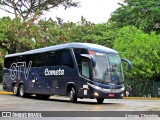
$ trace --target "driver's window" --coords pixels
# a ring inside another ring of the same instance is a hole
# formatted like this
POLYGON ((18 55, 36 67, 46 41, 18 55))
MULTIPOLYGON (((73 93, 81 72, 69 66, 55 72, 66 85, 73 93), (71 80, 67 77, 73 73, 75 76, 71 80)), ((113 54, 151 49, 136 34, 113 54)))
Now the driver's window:
POLYGON ((85 78, 90 78, 90 75, 89 72, 90 74, 89 69, 89 60, 82 60, 82 76, 87 77, 85 78))

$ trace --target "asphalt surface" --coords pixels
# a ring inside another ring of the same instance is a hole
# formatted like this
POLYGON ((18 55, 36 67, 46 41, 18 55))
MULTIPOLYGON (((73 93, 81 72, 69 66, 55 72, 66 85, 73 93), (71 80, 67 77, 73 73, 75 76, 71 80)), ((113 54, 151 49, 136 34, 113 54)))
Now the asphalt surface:
POLYGON ((37 98, 34 95, 28 98, 22 98, 17 96, 11 95, 0 95, 0 110, 4 110, 6 111, 10 110, 25 111, 49 111, 129 111, 135 111, 133 110, 140 111, 160 111, 160 101, 158 100, 138 100, 116 99, 105 99, 103 104, 98 104, 96 100, 97 99, 78 99, 77 103, 71 103, 68 97, 53 96, 51 97, 47 100, 41 100, 37 98))
MULTIPOLYGON (((140 98, 134 97, 136 98, 131 98, 131 97, 118 100, 114 99, 106 99, 103 104, 97 104, 96 100, 94 99, 78 99, 78 103, 71 103, 69 99, 70 98, 65 97, 55 96, 50 97, 48 100, 43 100, 37 99, 34 95, 29 98, 22 98, 17 96, 13 96, 11 92, 7 92, 3 91, 2 86, 2 84, 0 84, 0 111, 72 111, 107 111, 156 111, 160 111, 160 99, 158 98, 140 98)), ((86 120, 90 119, 95 120, 113 120, 111 119, 118 120, 134 120, 135 118, 136 117, 128 117, 130 118, 124 117, 119 117, 121 118, 115 117, 88 117, 52 117, 45 117, 43 118, 32 118, 30 119, 37 120, 55 119, 58 120, 86 120)), ((160 120, 160 116, 157 118, 146 118, 148 117, 142 118, 137 118, 135 119, 138 120, 160 120)), ((16 120, 20 119, 21 120, 22 118, 13 118, 0 118, 2 120, 16 120)), ((23 119, 27 119, 28 120, 28 118, 23 118, 23 119)))
MULTIPOLYGON (((11 112, 16 111, 20 113, 24 111, 33 112, 41 112, 43 117, 43 111, 52 112, 54 113, 51 114, 56 114, 53 112, 59 112, 66 115, 69 115, 65 113, 68 112, 74 116, 75 113, 76 115, 76 111, 80 111, 99 112, 106 112, 103 114, 114 114, 115 116, 120 113, 124 111, 133 111, 132 115, 133 114, 137 114, 140 112, 147 111, 154 111, 158 112, 159 110, 159 116, 157 117, 152 117, 151 120, 160 120, 160 101, 158 100, 132 100, 122 99, 118 100, 114 99, 105 99, 104 103, 102 104, 97 104, 96 100, 94 99, 78 99, 78 103, 71 103, 68 97, 51 96, 48 100, 43 100, 37 99, 34 95, 29 98, 23 98, 16 96, 10 95, 0 94, 0 111, 6 111, 8 112, 13 111, 11 112), (135 113, 135 111, 139 111, 137 112, 135 113)), ((81 115, 76 116, 78 117, 69 117, 71 116, 66 117, 62 116, 63 117, 53 117, 54 119, 63 120, 79 120, 84 119, 82 120, 87 120, 87 118, 85 117, 80 117, 81 115)), ((124 117, 119 117, 121 118, 114 117, 114 119, 115 120, 135 120, 132 118, 136 118, 136 120, 150 120, 148 117, 142 118, 140 119, 136 117, 128 117, 130 118, 124 117)), ((113 118, 107 117, 88 117, 88 119, 97 120, 112 120, 113 118)), ((1 119, 0 117, 1 120, 13 120, 10 118, 5 118, 1 119)), ((41 120, 41 118, 35 118, 33 119, 40 120, 41 120)), ((15 120, 19 119, 16 116, 15 120)), ((47 118, 42 118, 42 120, 44 120, 47 118)), ((46 119, 52 119, 50 118, 46 117, 48 118, 46 119)), ((20 119, 24 119, 26 118, 22 118, 20 119)), ((157 114, 156 112, 155 115, 157 114)))

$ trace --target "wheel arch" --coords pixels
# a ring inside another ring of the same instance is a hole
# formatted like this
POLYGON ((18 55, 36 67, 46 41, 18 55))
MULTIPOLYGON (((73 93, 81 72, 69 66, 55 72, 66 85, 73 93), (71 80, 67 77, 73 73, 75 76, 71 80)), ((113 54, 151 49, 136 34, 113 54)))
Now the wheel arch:
POLYGON ((14 86, 14 85, 18 83, 14 82, 12 84, 12 90, 14 86))
POLYGON ((78 95, 78 89, 76 85, 74 84, 76 83, 70 82, 68 84, 67 82, 66 89, 66 95, 68 95, 72 88, 72 86, 75 90, 77 97, 78 95))
POLYGON ((24 84, 21 80, 21 82, 19 82, 18 87, 22 86, 20 85, 24 85, 24 84))

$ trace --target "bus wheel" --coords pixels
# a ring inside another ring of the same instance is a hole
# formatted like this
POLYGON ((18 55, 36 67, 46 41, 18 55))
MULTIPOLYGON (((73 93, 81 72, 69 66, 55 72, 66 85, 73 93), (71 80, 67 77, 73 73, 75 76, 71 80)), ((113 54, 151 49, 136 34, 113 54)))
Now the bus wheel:
POLYGON ((97 98, 97 103, 101 104, 102 102, 103 104, 104 99, 105 98, 97 98))
POLYGON ((72 87, 72 88, 69 94, 70 100, 72 103, 78 102, 77 101, 77 97, 76 93, 75 88, 72 87))
POLYGON ((18 96, 19 94, 18 88, 16 83, 15 85, 14 83, 13 90, 13 95, 18 96))
POLYGON ((24 91, 24 86, 22 85, 20 85, 19 89, 19 93, 20 97, 25 97, 26 95, 24 91))

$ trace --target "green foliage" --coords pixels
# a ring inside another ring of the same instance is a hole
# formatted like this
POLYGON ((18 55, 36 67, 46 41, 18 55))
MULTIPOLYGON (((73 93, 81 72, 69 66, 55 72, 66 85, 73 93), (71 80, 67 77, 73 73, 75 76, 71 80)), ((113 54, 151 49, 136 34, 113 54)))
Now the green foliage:
POLYGON ((114 25, 115 27, 120 28, 124 26, 133 25, 137 27, 137 28, 142 30, 148 33, 154 30, 158 30, 160 26, 159 27, 160 19, 159 20, 160 12, 160 0, 123 0, 123 2, 118 4, 122 6, 120 7, 115 11, 113 13, 110 20, 114 25))
POLYGON ((127 26, 120 29, 113 29, 113 24, 108 23, 98 24, 94 24, 88 21, 83 18, 80 22, 76 23, 69 22, 65 23, 58 17, 56 22, 51 19, 45 20, 40 20, 35 23, 36 17, 24 22, 17 18, 13 20, 7 17, 5 17, 0 19, 0 68, 4 67, 3 66, 3 60, 5 55, 9 53, 14 53, 18 51, 20 52, 36 48, 44 47, 63 43, 74 42, 87 42, 104 45, 108 47, 112 47, 120 53, 121 57, 131 60, 132 64, 132 71, 126 73, 127 78, 131 79, 144 80, 156 80, 160 79, 160 67, 159 63, 160 59, 160 47, 158 46, 160 43, 160 36, 152 32, 150 34, 146 34, 142 31, 132 26, 127 26))
POLYGON ((113 46, 112 41, 114 40, 115 32, 111 30, 108 29, 108 25, 106 24, 94 24, 90 22, 86 21, 82 16, 82 20, 80 22, 76 23, 71 22, 63 23, 63 21, 58 18, 58 20, 57 21, 53 21, 52 19, 47 20, 43 20, 39 21, 38 25, 42 28, 44 28, 44 32, 45 31, 43 36, 45 36, 45 44, 46 46, 51 45, 70 42, 84 42, 95 43, 110 47, 112 47, 113 46))
POLYGON ((160 47, 157 45, 160 45, 160 35, 156 35, 153 31, 151 34, 146 34, 139 30, 135 27, 131 26, 126 26, 128 27, 124 27, 118 31, 117 32, 117 36, 114 42, 114 49, 118 50, 122 58, 123 57, 129 59, 132 63, 132 72, 128 73, 127 76, 128 77, 133 80, 155 80, 160 78, 160 63, 159 65, 160 57, 160 47))
POLYGON ((12 20, 10 18, 6 17, 0 19, 0 43, 1 48, 3 48, 9 52, 7 53, 12 53, 25 51, 31 49, 33 49, 35 44, 32 40, 33 39, 38 38, 39 41, 40 39, 39 33, 41 33, 41 29, 33 23, 35 18, 33 18, 31 19, 26 22, 21 21, 19 18, 16 18, 12 20))

